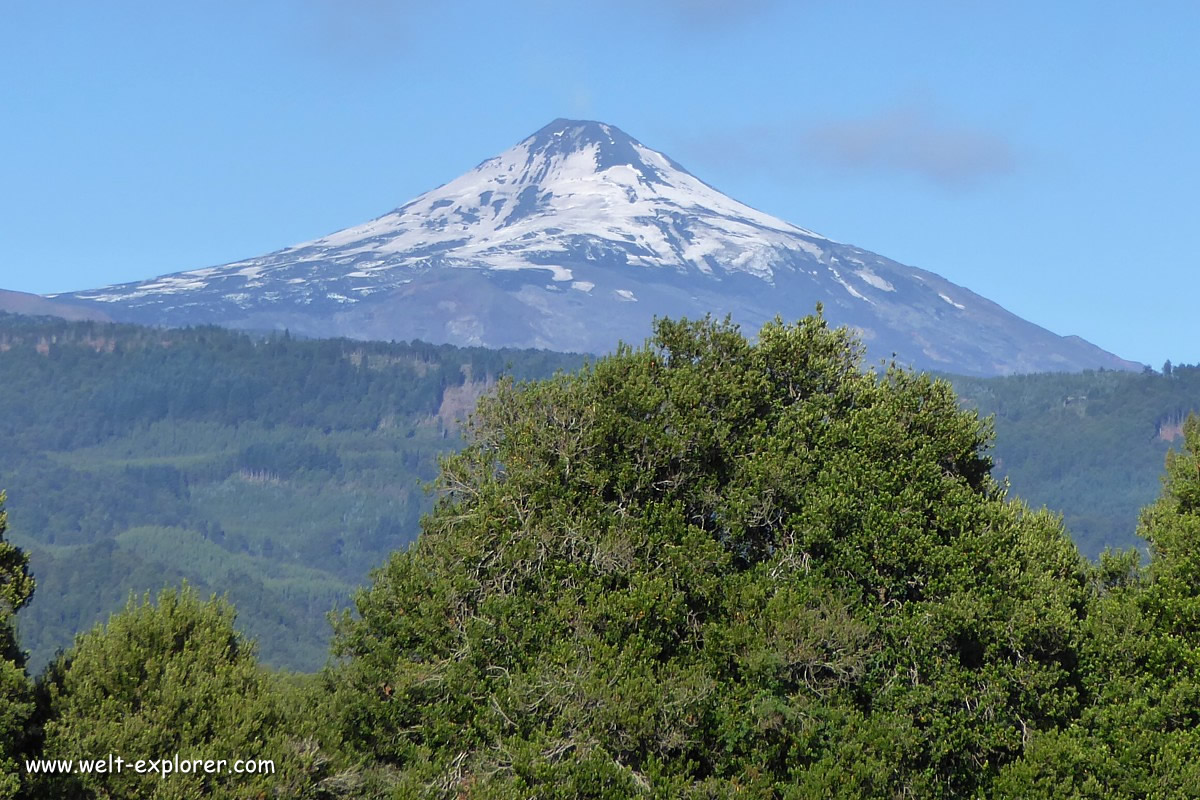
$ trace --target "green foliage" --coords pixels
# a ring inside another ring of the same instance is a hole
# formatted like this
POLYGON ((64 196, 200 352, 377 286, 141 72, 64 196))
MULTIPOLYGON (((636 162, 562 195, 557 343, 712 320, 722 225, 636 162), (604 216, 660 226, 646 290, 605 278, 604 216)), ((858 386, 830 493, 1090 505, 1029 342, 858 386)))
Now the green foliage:
POLYGON ((236 459, 237 468, 252 473, 290 479, 302 470, 336 473, 342 466, 340 459, 334 451, 327 447, 323 448, 311 443, 265 443, 261 442, 247 446, 240 451, 236 459))
MULTIPOLYGON (((227 592, 268 663, 311 671, 321 667, 328 647, 328 609, 344 605, 371 568, 416 537, 419 516, 431 506, 421 487, 437 475, 437 457, 462 445, 453 418, 468 413, 475 395, 501 374, 534 379, 577 367, 583 359, 559 354, 411 344, 295 340, 285 335, 253 336, 211 328, 178 331, 0 315, 0 438, 6 447, 0 482, 10 490, 11 538, 28 554, 42 590, 22 615, 23 641, 34 669, 121 605, 127 596, 187 580, 203 592, 227 592)), ((1011 480, 1014 495, 1065 514, 1065 525, 1086 554, 1095 558, 1106 546, 1133 546, 1137 509, 1152 500, 1167 438, 1200 396, 1200 370, 1183 364, 1166 376, 1109 372, 953 380, 969 405, 995 417, 997 474, 1011 480)))
POLYGON ((35 670, 122 604, 128 595, 188 581, 202 591, 224 593, 242 610, 241 625, 258 640, 268 663, 315 671, 325 661, 329 635, 326 613, 345 604, 372 567, 416 536, 418 518, 431 504, 421 488, 437 474, 437 455, 459 444, 454 416, 468 412, 471 400, 502 372, 534 378, 579 363, 575 356, 406 344, 295 340, 285 335, 258 338, 213 328, 170 331, 123 325, 68 322, 0 314, 0 439, 6 447, 0 482, 10 490, 13 538, 28 553, 42 590, 22 616, 23 641, 35 670))
MULTIPOLYGON (((28 571, 28 556, 5 540, 5 534, 7 530, 7 513, 4 508, 6 497, 5 493, 0 490, 0 620, 7 621, 31 599, 34 591, 34 581, 28 571)), ((4 650, 3 655, 12 655, 9 651, 4 650)))
POLYGON ((1028 797, 1131 798, 1192 798, 1200 796, 1200 458, 1200 420, 1192 415, 1183 426, 1183 450, 1168 454, 1161 497, 1143 512, 1140 532, 1150 545, 1150 562, 1142 568, 1135 554, 1108 555, 1098 572, 1101 582, 1085 626, 1079 672, 1086 702, 1078 721, 1066 729, 1038 735, 1023 761, 1013 765, 1000 784, 1011 794, 1028 797))
MULTIPOLYGON (((442 458, 439 499, 414 547, 394 555, 336 624, 335 662, 318 677, 266 671, 234 623, 233 606, 188 588, 134 601, 55 658, 32 691, 12 622, 18 609, 25 634, 86 628, 132 586, 163 585, 189 576, 226 587, 280 661, 312 663, 320 647, 314 624, 382 552, 406 545, 421 504, 413 487, 434 474, 433 458, 459 445, 446 407, 470 407, 472 378, 498 373, 493 354, 423 346, 259 340, 214 330, 180 332, 0 318, 0 434, 9 434, 3 477, 21 490, 11 543, 0 511, 0 797, 230 797, 369 798, 879 797, 1182 798, 1200 795, 1200 420, 1182 421, 1199 369, 1178 365, 1168 376, 1103 373, 966 382, 970 403, 990 411, 1015 444, 995 451, 1024 498, 1038 475, 1051 495, 1092 503, 1091 476, 1120 472, 1048 442, 1131 449, 1123 465, 1131 486, 1144 458, 1179 431, 1184 447, 1168 456, 1161 497, 1141 515, 1150 563, 1129 549, 1085 563, 1055 516, 1009 500, 991 476, 989 423, 964 410, 947 383, 895 369, 863 374, 854 340, 816 318, 765 327, 754 345, 728 324, 661 321, 653 341, 540 384, 504 380, 481 405, 462 452, 442 458), (259 758, 275 762, 273 775, 81 775, 21 779, 20 759, 102 757, 259 758), (57 605, 31 605, 31 564, 57 605), (193 374, 229 390, 194 398, 193 374)), ((550 357, 526 353, 517 374, 542 375, 550 357)))
POLYGON ((997 476, 1009 478, 1013 492, 1036 507, 1044 505, 1064 514, 1065 525, 1085 555, 1095 559, 1104 549, 1145 546, 1135 533, 1139 510, 1154 500, 1165 453, 1180 433, 1180 426, 1190 411, 1200 411, 1200 366, 1178 365, 1165 374, 1100 371, 1096 372, 1025 375, 989 379, 949 377, 964 404, 993 417, 997 435, 994 452, 997 476))
POLYGON ((34 582, 27 569, 28 558, 22 551, 6 541, 7 515, 4 509, 5 495, 0 491, 0 798, 15 798, 18 788, 18 764, 26 743, 26 737, 33 711, 32 689, 25 673, 24 655, 19 649, 14 630, 14 616, 30 599, 34 590, 34 582))
POLYGON ((40 688, 45 697, 45 740, 42 757, 54 759, 105 759, 110 753, 132 762, 119 771, 43 778, 32 787, 36 797, 139 798, 319 796, 319 784, 328 778, 328 762, 309 738, 315 721, 301 691, 264 672, 256 662, 252 646, 234 628, 233 609, 222 600, 201 601, 191 589, 162 591, 156 602, 132 600, 105 625, 81 636, 49 669, 40 688), (188 774, 137 774, 133 761, 175 758, 182 760, 267 759, 275 765, 272 773, 236 774, 232 768, 188 774))
POLYGON ((989 475, 988 431, 975 414, 961 411, 948 384, 894 369, 881 377, 860 372, 859 350, 846 333, 810 317, 793 326, 768 324, 753 345, 730 325, 663 321, 647 348, 623 349, 573 375, 535 384, 505 383, 480 406, 466 449, 442 461, 442 497, 414 547, 393 556, 337 627, 336 649, 345 662, 328 676, 347 745, 396 773, 401 797, 960 797, 983 791, 1038 731, 1061 728, 1077 714, 1076 663, 1080 617, 1088 601, 1088 571, 1055 518, 1007 503, 989 475))

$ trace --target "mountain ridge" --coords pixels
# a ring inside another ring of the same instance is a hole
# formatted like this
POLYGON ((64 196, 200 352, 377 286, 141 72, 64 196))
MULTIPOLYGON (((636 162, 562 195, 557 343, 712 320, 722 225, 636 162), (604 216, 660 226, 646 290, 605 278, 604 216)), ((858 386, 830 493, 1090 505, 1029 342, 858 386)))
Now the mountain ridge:
POLYGON ((729 316, 752 331, 772 317, 797 318, 822 303, 831 322, 857 328, 872 359, 897 358, 914 366, 977 375, 1098 368, 1141 369, 1078 338, 1060 337, 937 275, 828 238, 755 209, 717 191, 670 158, 605 122, 558 119, 460 176, 368 222, 258 257, 138 282, 54 296, 103 310, 117 320, 164 325, 215 323, 237 328, 288 329, 307 335, 379 339, 410 339, 494 347, 535 347, 562 351, 607 352, 620 340, 636 343, 648 334, 653 316, 729 316))
POLYGON ((32 316, 49 316, 76 321, 84 320, 109 321, 110 317, 98 308, 54 300, 35 294, 10 290, 0 289, 0 312, 15 313, 32 316))

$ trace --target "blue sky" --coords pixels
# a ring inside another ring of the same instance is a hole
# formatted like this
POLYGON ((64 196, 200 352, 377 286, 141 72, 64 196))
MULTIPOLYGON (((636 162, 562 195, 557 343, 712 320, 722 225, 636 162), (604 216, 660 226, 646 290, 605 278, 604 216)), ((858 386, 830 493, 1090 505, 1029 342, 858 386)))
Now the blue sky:
POLYGON ((941 274, 1060 334, 1077 334, 1124 357, 1150 362, 1200 362, 1197 261, 1192 243, 1200 220, 1200 2, 839 2, 816 0, 647 0, 421 3, 399 0, 243 0, 239 2, 0 2, 0 287, 42 293, 90 288, 257 255, 378 216, 506 148, 558 116, 597 119, 616 125, 739 200, 826 235, 941 274))

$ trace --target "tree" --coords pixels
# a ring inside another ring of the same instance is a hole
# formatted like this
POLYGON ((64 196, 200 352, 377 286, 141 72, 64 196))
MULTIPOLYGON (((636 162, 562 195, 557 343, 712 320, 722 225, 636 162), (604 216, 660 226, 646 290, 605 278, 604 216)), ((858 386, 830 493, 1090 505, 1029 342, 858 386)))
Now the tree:
POLYGON ((25 671, 25 657, 18 645, 15 632, 15 614, 31 599, 34 589, 34 581, 28 571, 28 555, 5 540, 7 516, 4 510, 5 495, 0 491, 0 798, 14 797, 19 789, 21 772, 19 764, 34 707, 31 687, 25 671))
POLYGON ((235 631, 233 609, 221 599, 200 600, 189 587, 180 591, 164 590, 153 604, 148 597, 131 601, 105 625, 79 637, 75 645, 49 667, 41 688, 46 700, 44 757, 52 759, 104 759, 109 753, 129 761, 120 772, 76 774, 46 780, 35 789, 44 797, 160 798, 285 796, 318 798, 329 762, 312 740, 311 707, 257 665, 253 645, 235 631), (180 761, 208 760, 213 768, 194 769, 188 774, 136 773, 135 760, 173 759, 177 754, 180 761), (234 759, 255 761, 256 772, 234 772, 234 759), (270 770, 257 763, 262 760, 273 762, 270 770), (211 763, 226 758, 223 769, 211 763))
POLYGON ((1013 763, 999 785, 1010 796, 1057 798, 1194 798, 1200 795, 1200 428, 1200 419, 1192 414, 1183 425, 1184 448, 1168 453, 1162 491, 1157 501, 1143 511, 1138 533, 1149 542, 1150 563, 1140 566, 1137 552, 1106 554, 1097 573, 1099 589, 1085 625, 1080 671, 1085 702, 1080 718, 1066 729, 1039 734, 1023 760, 1013 763))
POLYGON ((575 374, 536 384, 505 383, 478 407, 466 449, 442 462, 441 498, 412 549, 394 556, 337 626, 336 649, 345 662, 328 676, 349 747, 396 772, 406 797, 959 797, 983 791, 1038 730, 1060 726, 1076 714, 1075 662, 1080 616, 1087 602, 1087 570, 1055 518, 1008 502, 990 474, 988 426, 960 408, 947 384, 890 367, 883 376, 861 371, 861 349, 845 330, 831 330, 819 315, 793 325, 767 324, 753 345, 730 323, 660 321, 647 347, 624 347, 575 374))

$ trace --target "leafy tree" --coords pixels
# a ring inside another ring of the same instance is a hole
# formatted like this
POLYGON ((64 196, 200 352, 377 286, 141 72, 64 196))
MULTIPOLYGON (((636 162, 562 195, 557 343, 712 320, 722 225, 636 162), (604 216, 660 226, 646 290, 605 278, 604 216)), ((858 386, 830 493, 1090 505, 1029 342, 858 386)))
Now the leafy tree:
POLYGON ((598 360, 578 374, 535 384, 505 383, 479 406, 465 451, 444 460, 439 484, 444 493, 413 548, 393 556, 337 627, 336 650, 345 662, 327 675, 347 746, 394 773, 402 797, 961 797, 984 791, 1036 732, 1063 725, 1077 713, 1076 654, 1080 616, 1088 600, 1087 570, 1055 518, 1004 502, 1003 491, 989 476, 988 429, 974 413, 960 411, 948 384, 893 368, 881 376, 860 372, 860 349, 845 330, 831 330, 818 315, 794 325, 768 324, 753 345, 728 323, 660 321, 649 345, 598 360))
POLYGON ((1200 419, 1193 415, 1183 424, 1184 448, 1168 453, 1161 497, 1144 511, 1139 531, 1150 544, 1150 564, 1140 568, 1136 552, 1106 556, 1099 571, 1100 592, 1086 624, 1081 668, 1087 702, 1079 719, 1068 728, 1038 735, 1025 758, 1011 766, 1000 785, 1009 796, 1068 798, 1200 798, 1200 419))
POLYGON ((42 682, 46 708, 44 757, 54 759, 92 759, 118 755, 130 762, 120 772, 83 774, 47 779, 35 789, 44 797, 147 798, 222 797, 321 796, 318 783, 326 778, 328 760, 311 740, 312 706, 257 665, 253 646, 234 630, 232 608, 222 600, 201 601, 190 588, 180 591, 164 590, 153 604, 148 597, 131 601, 105 625, 79 637, 74 647, 52 664, 42 682), (190 774, 138 774, 131 763, 137 759, 171 759, 177 754, 180 759, 228 759, 228 767, 218 772, 195 771, 190 774), (255 774, 234 774, 233 759, 271 759, 274 771, 255 774))
POLYGON ((4 510, 5 495, 0 491, 0 798, 15 797, 20 785, 19 762, 34 707, 31 687, 26 675, 24 653, 19 649, 15 634, 14 618, 17 611, 28 602, 34 592, 34 579, 29 575, 27 555, 6 541, 7 516, 4 510))

